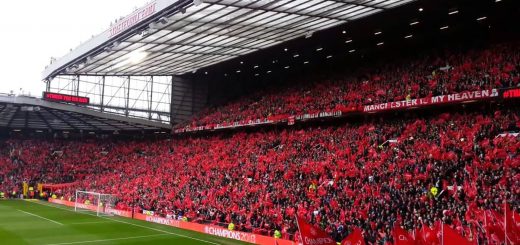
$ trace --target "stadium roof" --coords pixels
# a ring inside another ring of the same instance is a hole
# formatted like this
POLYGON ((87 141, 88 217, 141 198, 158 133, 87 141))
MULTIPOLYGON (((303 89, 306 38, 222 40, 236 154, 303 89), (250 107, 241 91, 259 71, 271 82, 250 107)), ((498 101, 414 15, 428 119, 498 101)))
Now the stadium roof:
POLYGON ((169 132, 170 125, 154 122, 147 120, 131 118, 99 112, 82 107, 66 104, 46 101, 32 97, 5 95, 0 95, 0 128, 6 128, 16 130, 24 130, 29 129, 34 130, 81 131, 88 132, 128 132, 132 131, 169 132))
POLYGON ((49 79, 58 75, 126 75, 130 76, 147 75, 181 75, 300 37, 309 36, 316 32, 386 10, 416 0, 241 0, 156 0, 139 9, 111 26, 108 30, 94 37, 63 57, 52 62, 43 73, 43 79, 49 79))

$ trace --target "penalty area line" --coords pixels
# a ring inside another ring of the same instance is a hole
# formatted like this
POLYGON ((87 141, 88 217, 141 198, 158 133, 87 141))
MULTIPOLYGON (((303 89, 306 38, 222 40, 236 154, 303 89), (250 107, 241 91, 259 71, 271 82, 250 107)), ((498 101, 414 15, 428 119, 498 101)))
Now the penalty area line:
POLYGON ((28 215, 29 215, 43 219, 59 225, 65 225, 61 223, 47 218, 41 216, 28 212, 18 209, 17 210, 19 211, 28 215))

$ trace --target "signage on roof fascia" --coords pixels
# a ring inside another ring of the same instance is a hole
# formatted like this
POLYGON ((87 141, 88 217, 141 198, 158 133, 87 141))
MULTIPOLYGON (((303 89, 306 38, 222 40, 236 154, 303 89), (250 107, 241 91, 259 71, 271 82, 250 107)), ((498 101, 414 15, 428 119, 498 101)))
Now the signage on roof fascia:
POLYGON ((83 43, 65 55, 55 60, 52 64, 48 65, 42 73, 42 79, 46 79, 54 73, 57 69, 62 69, 69 63, 99 47, 113 39, 115 39, 118 35, 123 33, 152 16, 164 10, 177 2, 177 0, 155 0, 140 8, 128 15, 124 18, 111 26, 103 32, 93 37, 89 40, 83 43))

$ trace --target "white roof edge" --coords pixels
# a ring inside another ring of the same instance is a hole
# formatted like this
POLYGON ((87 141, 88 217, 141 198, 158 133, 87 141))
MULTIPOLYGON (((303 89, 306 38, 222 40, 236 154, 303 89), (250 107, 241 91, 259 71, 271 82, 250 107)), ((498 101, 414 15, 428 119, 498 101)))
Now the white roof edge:
POLYGON ((72 61, 86 54, 92 50, 111 40, 140 23, 146 20, 177 2, 177 0, 155 0, 151 2, 131 13, 121 20, 114 24, 108 29, 83 43, 67 54, 59 58, 45 68, 42 74, 42 80, 46 79, 57 70, 62 68, 72 61))

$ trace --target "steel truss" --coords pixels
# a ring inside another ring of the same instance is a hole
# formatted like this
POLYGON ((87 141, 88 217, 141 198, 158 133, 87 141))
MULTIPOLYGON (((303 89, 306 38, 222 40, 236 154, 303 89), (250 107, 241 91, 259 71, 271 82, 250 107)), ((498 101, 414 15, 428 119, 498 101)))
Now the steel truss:
POLYGON ((76 95, 90 98, 90 104, 85 107, 102 112, 126 116, 126 117, 139 118, 169 124, 171 120, 171 107, 173 76, 106 76, 60 75, 51 80, 47 81, 46 91, 51 92, 76 95))

